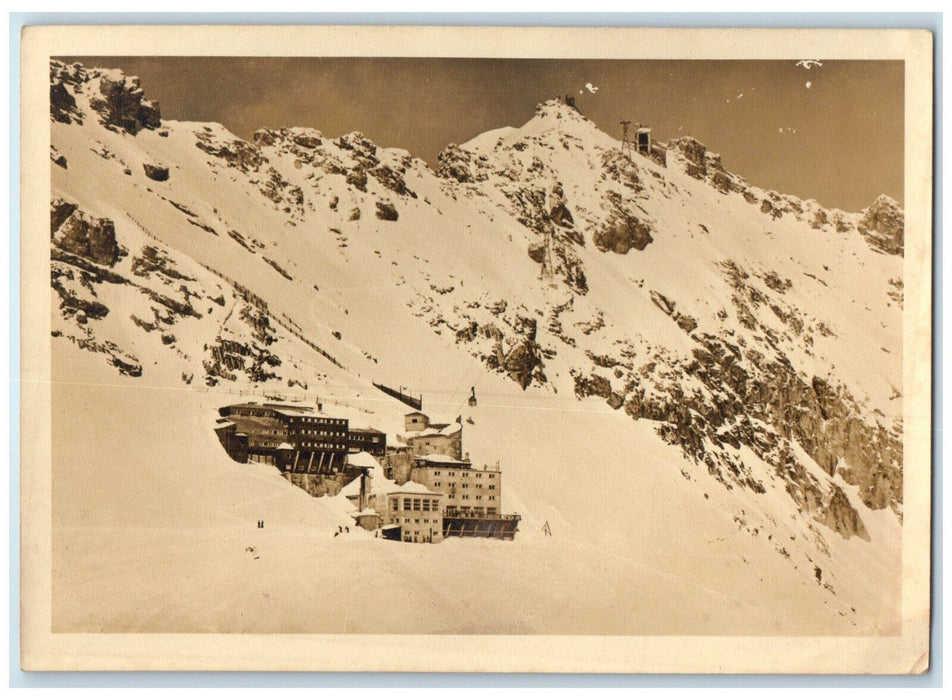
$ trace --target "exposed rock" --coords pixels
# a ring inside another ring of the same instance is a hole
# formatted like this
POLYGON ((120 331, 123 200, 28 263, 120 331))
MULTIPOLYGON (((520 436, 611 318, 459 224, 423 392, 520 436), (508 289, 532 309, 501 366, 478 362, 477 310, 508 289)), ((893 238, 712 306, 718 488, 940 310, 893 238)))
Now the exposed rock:
POLYGON ((527 388, 537 374, 537 370, 541 368, 542 361, 538 353, 538 346, 532 340, 524 340, 516 345, 506 354, 501 366, 523 389, 527 388))
POLYGON ((688 315, 680 313, 676 315, 675 320, 678 326, 688 333, 694 332, 698 325, 695 319, 688 315))
POLYGON ((389 221, 397 221, 399 217, 397 210, 391 203, 383 202, 376 202, 376 210, 375 214, 378 219, 389 221))
POLYGON ((51 147, 50 158, 53 163, 58 166, 64 169, 68 169, 68 163, 66 157, 63 155, 58 153, 55 148, 51 147))
POLYGON ((55 199, 51 201, 51 235, 55 233, 60 227, 78 208, 77 204, 61 199, 55 199))
POLYGON ((316 136, 304 134, 297 134, 291 138, 294 143, 304 148, 311 149, 315 149, 322 145, 322 140, 316 136))
POLYGON ((155 181, 165 181, 169 179, 169 167, 150 163, 144 163, 143 168, 146 176, 155 181))
POLYGON ((546 253, 546 246, 544 242, 537 242, 528 244, 528 256, 535 262, 541 264, 544 262, 546 253))
MULTIPOLYGON (((119 252, 114 225, 110 219, 87 216, 84 212, 76 209, 57 227, 54 238, 54 244, 65 251, 102 265, 113 266, 118 259, 119 252)), ((67 206, 64 202, 57 217, 61 216, 67 206)))
POLYGON ((675 302, 669 299, 660 293, 654 290, 650 290, 649 295, 654 304, 667 315, 671 315, 675 308, 675 302))
POLYGON ((436 173, 441 178, 456 180, 458 182, 464 183, 485 181, 489 178, 488 168, 480 165, 485 161, 485 156, 481 161, 472 153, 461 148, 455 144, 450 144, 438 155, 436 173))
POLYGON ((689 175, 698 179, 703 179, 707 174, 706 147, 694 138, 690 137, 681 137, 670 141, 668 145, 669 150, 673 149, 683 154, 685 158, 688 162, 686 171, 689 175))
POLYGON ((158 103, 145 99, 138 77, 125 76, 117 72, 112 72, 101 76, 99 83, 99 96, 92 97, 89 104, 100 113, 103 125, 112 125, 134 135, 143 129, 154 129, 161 126, 161 116, 158 103))
POLYGON ((69 124, 78 113, 77 107, 75 99, 62 82, 50 84, 50 113, 52 118, 56 121, 63 123, 69 124))
POLYGON ((612 389, 610 381, 606 378, 596 374, 592 374, 588 376, 583 376, 579 374, 573 376, 575 384, 575 393, 578 398, 583 398, 589 396, 597 396, 608 400, 612 395, 612 389))
POLYGON ((348 216, 348 220, 353 221, 359 220, 361 217, 361 211, 358 207, 354 207, 350 212, 348 216))
POLYGON ((904 250, 904 212, 896 201, 885 195, 880 195, 871 206, 866 209, 858 225, 858 230, 867 240, 871 246, 888 254, 902 255, 904 250))
POLYGON ((209 131, 196 131, 196 147, 209 154, 224 160, 227 164, 245 173, 255 172, 259 170, 262 165, 268 162, 267 158, 262 155, 259 146, 273 142, 273 133, 266 130, 260 130, 254 134, 254 145, 240 139, 236 139, 223 142, 215 139, 209 131))
POLYGON ((358 167, 348 172, 346 176, 345 181, 360 191, 366 192, 368 179, 366 172, 358 167))
POLYGON ((604 227, 595 232, 593 236, 593 242, 598 249, 604 252, 610 251, 623 255, 628 253, 632 249, 643 250, 653 241, 651 226, 626 210, 621 204, 620 198, 614 193, 610 193, 609 199, 612 204, 613 210, 604 227))
POLYGON ((828 501, 815 518, 847 539, 852 536, 857 536, 869 542, 870 537, 857 511, 852 507, 846 494, 837 486, 833 484, 828 501))

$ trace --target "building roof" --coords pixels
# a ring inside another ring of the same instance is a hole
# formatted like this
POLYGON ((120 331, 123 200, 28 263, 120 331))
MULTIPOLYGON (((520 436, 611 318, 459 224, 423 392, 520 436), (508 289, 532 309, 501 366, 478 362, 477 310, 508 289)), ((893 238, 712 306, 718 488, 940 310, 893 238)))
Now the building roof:
POLYGON ((424 413, 419 411, 416 411, 405 414, 405 417, 416 416, 420 416, 427 417, 427 414, 424 413))
POLYGON ((278 445, 277 450, 287 450, 289 451, 294 450, 294 447, 290 444, 286 442, 283 442, 278 445))
POLYGON ((411 494, 415 494, 437 496, 443 496, 444 494, 432 491, 425 486, 412 481, 409 481, 400 486, 395 486, 386 491, 387 495, 411 494))
POLYGON ((442 465, 463 465, 470 466, 472 462, 459 460, 449 456, 441 454, 432 453, 427 455, 416 457, 414 461, 422 461, 442 465))
POLYGON ((296 417, 304 415, 315 415, 316 411, 311 406, 292 406, 267 404, 263 407, 273 410, 277 413, 289 417, 296 417))
POLYGON ((458 433, 463 429, 460 423, 451 423, 449 424, 431 424, 425 430, 419 431, 412 431, 403 436, 406 439, 410 439, 441 436, 449 437, 458 433))
POLYGON ((379 468, 380 465, 377 459, 365 451, 347 455, 347 465, 360 468, 379 468))
POLYGON ((355 427, 351 426, 349 429, 351 433, 364 433, 384 435, 386 432, 370 427, 355 427))

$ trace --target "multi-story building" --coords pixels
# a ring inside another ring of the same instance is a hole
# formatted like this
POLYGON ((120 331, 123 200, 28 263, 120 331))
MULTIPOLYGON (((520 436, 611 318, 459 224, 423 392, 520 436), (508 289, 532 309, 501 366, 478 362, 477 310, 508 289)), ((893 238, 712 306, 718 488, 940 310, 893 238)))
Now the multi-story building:
POLYGON ((235 426, 217 431, 226 450, 234 458, 244 461, 248 459, 274 464, 286 472, 310 474, 339 472, 344 466, 346 455, 356 446, 366 443, 370 446, 379 445, 372 453, 385 454, 386 436, 379 431, 364 428, 352 436, 347 419, 328 416, 311 406, 290 404, 249 402, 224 407, 219 410, 220 415, 235 426), (241 455, 246 455, 244 460, 239 459, 241 455))
POLYGON ((462 460, 462 423, 458 420, 453 423, 431 423, 428 416, 420 412, 413 412, 405 415, 405 427, 408 432, 400 437, 403 443, 407 444, 410 454, 417 456, 432 454, 442 454, 462 460))
POLYGON ((349 429, 348 438, 348 448, 351 453, 366 452, 376 457, 384 457, 387 453, 387 444, 386 433, 372 428, 352 428, 349 429))
POLYGON ((448 509, 467 509, 478 515, 498 515, 501 511, 501 471, 496 468, 484 467, 474 468, 471 462, 437 454, 431 454, 414 458, 414 464, 410 475, 411 480, 444 494, 443 504, 448 509))
POLYGON ((384 517, 384 524, 385 535, 407 542, 420 542, 435 543, 443 540, 443 495, 414 482, 408 482, 387 492, 387 511, 384 517), (399 535, 394 531, 399 527, 399 535))
POLYGON ((475 536, 513 539, 520 520, 519 514, 502 514, 501 485, 501 469, 485 466, 475 469, 469 460, 461 460, 444 455, 432 454, 414 458, 411 480, 443 495, 443 536, 475 536))

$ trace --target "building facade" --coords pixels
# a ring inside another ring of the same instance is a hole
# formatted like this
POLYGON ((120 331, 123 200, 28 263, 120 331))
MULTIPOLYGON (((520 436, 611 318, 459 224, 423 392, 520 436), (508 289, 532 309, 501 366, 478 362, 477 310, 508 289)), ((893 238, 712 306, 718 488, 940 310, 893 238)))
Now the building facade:
POLYGON ((277 465, 282 471, 300 474, 320 474, 337 473, 345 467, 347 453, 365 451, 382 456, 386 451, 386 434, 371 428, 350 431, 348 419, 328 416, 310 406, 278 403, 260 403, 250 402, 223 407, 219 411, 220 416, 235 425, 234 429, 216 430, 227 452, 234 458, 246 455, 242 461, 254 460, 277 465))
POLYGON ((429 454, 442 454, 462 460, 462 423, 458 420, 453 423, 432 423, 427 415, 420 412, 413 412, 405 415, 405 426, 408 432, 399 438, 408 446, 409 453, 414 456, 421 456, 429 454))
POLYGON ((348 448, 350 453, 366 452, 378 458, 383 457, 387 454, 387 446, 386 433, 372 428, 350 428, 348 434, 348 448))
POLYGON ((405 542, 435 543, 443 540, 443 496, 439 493, 409 482, 403 486, 391 491, 387 494, 387 511, 384 517, 385 525, 401 527, 399 539, 405 542))
POLYGON ((489 467, 473 468, 471 462, 442 455, 427 455, 414 458, 414 465, 411 472, 411 480, 444 495, 443 504, 447 511, 465 510, 479 516, 494 516, 502 513, 501 492, 501 470, 489 467))

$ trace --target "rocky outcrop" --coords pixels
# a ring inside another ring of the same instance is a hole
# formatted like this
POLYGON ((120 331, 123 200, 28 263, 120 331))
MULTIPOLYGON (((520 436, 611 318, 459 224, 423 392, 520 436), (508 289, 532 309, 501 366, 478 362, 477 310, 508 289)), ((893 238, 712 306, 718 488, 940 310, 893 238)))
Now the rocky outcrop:
POLYGON ((674 150, 682 154, 687 162, 686 171, 689 175, 698 179, 704 179, 707 174, 707 165, 705 156, 707 152, 706 146, 693 138, 687 136, 671 140, 668 145, 669 150, 674 150))
POLYGON ((126 76, 116 71, 111 71, 101 75, 98 86, 99 94, 90 97, 90 106, 100 114, 100 120, 104 125, 112 126, 134 135, 143 129, 155 129, 161 126, 161 117, 159 103, 145 99, 138 77, 126 76))
POLYGON ((871 246, 887 254, 902 255, 904 251, 904 212, 896 201, 885 195, 880 195, 871 206, 866 209, 857 227, 860 233, 864 236, 871 246))
POLYGON ((60 227, 78 208, 77 204, 59 198, 51 201, 51 237, 60 227))
POLYGON ((89 216, 72 204, 59 200, 54 200, 51 210, 51 227, 59 223, 52 232, 54 245, 62 250, 101 265, 113 266, 119 258, 119 252, 113 220, 89 216))
POLYGON ((604 252, 610 251, 618 254, 625 255, 632 249, 643 250, 653 241, 652 228, 649 224, 633 214, 625 208, 620 196, 616 192, 611 192, 608 197, 611 213, 604 226, 596 231, 593 236, 593 242, 598 249, 604 252))
POLYGON ((67 65, 57 61, 50 61, 50 115, 52 120, 66 124, 75 123, 82 124, 83 113, 79 110, 74 96, 68 86, 73 90, 89 78, 85 69, 79 64, 67 65))
POLYGON ((167 181, 169 178, 169 168, 158 164, 148 163, 143 163, 143 169, 147 177, 155 181, 167 181))
POLYGON ((463 183, 481 182, 487 180, 489 176, 487 163, 488 159, 484 156, 478 156, 461 148, 455 144, 450 144, 438 155, 436 173, 439 177, 463 183))
POLYGON ((393 204, 386 202, 376 202, 376 210, 375 214, 378 219, 389 221, 397 221, 399 217, 398 211, 393 204))
POLYGON ((537 378, 545 382, 545 376, 538 377, 542 362, 537 344, 532 340, 527 339, 520 342, 510 349, 501 360, 501 366, 515 382, 525 389, 537 378))
POLYGON ((223 140, 215 138, 210 129, 206 126, 204 130, 195 132, 197 139, 195 146, 201 150, 226 162, 229 166, 234 167, 244 173, 256 172, 268 160, 261 153, 257 145, 273 142, 273 133, 266 131, 259 131, 254 134, 255 143, 251 144, 240 139, 228 140, 223 140))

